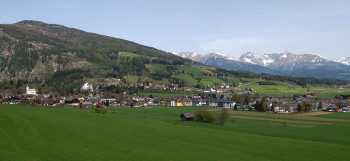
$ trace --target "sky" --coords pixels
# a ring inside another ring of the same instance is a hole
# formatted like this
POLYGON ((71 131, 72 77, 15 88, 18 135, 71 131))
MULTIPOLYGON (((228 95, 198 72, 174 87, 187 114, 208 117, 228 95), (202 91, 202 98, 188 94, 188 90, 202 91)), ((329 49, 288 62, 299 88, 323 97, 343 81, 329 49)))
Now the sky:
POLYGON ((25 20, 34 20, 52 24, 58 24, 77 29, 132 41, 144 45, 150 46, 168 52, 194 52, 204 54, 215 52, 237 57, 247 52, 262 53, 282 53, 286 51, 296 54, 316 54, 332 60, 344 57, 350 57, 350 0, 344 0, 29 0, 0 0, 0 24, 10 24, 25 20))

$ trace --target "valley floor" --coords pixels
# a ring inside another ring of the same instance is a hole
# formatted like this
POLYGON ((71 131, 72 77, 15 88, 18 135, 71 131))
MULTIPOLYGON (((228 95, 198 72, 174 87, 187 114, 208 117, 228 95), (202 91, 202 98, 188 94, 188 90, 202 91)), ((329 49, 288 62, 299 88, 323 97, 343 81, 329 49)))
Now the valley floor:
MULTIPOLYGON (((281 114, 269 114, 254 112, 229 111, 231 118, 224 126, 194 122, 182 122, 179 117, 182 112, 194 112, 196 107, 177 107, 157 106, 150 108, 119 108, 107 109, 111 111, 105 114, 95 113, 93 109, 83 109, 23 106, 24 105, 0 105, 0 160, 153 160, 262 160, 348 160, 348 152, 350 148, 350 113, 334 113, 312 116, 300 114, 287 115, 281 114), (300 121, 295 124, 291 121, 300 121)), ((214 114, 219 113, 214 109, 214 114)))

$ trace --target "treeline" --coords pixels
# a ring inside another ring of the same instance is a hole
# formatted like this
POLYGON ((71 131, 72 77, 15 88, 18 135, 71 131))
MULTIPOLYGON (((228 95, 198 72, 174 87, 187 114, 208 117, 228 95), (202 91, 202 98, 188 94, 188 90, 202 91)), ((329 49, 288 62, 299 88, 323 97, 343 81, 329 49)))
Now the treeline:
POLYGON ((133 94, 136 93, 137 95, 140 89, 136 87, 132 87, 118 86, 114 85, 106 86, 101 85, 100 87, 100 91, 101 90, 105 92, 109 92, 119 94, 121 94, 125 92, 128 94, 133 94))
POLYGON ((149 58, 143 57, 136 57, 130 58, 129 56, 125 57, 120 57, 116 58, 115 62, 112 66, 113 72, 106 76, 111 77, 111 76, 114 77, 121 78, 125 75, 133 75, 142 76, 144 70, 146 70, 146 64, 149 64, 150 62, 149 58))

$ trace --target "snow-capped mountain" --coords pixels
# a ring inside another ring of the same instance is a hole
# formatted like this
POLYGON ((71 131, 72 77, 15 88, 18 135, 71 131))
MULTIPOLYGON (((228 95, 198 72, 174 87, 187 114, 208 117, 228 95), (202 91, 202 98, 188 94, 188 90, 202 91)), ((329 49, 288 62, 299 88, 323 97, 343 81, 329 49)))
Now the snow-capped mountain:
POLYGON ((248 52, 244 54, 239 58, 240 61, 248 63, 255 64, 263 66, 267 66, 275 61, 270 55, 262 53, 263 54, 257 54, 249 52, 248 52))
POLYGON ((211 53, 204 55, 198 53, 192 52, 182 52, 177 54, 175 54, 181 57, 191 59, 191 60, 199 62, 204 63, 209 59, 216 59, 220 58, 228 60, 233 60, 237 61, 238 60, 233 57, 218 53, 211 53))
POLYGON ((350 57, 346 57, 348 58, 341 58, 335 61, 346 65, 350 65, 350 57))
POLYGON ((255 64, 267 67, 271 69, 278 70, 282 70, 291 71, 295 69, 293 68, 297 68, 301 65, 304 66, 308 63, 311 68, 314 68, 310 66, 318 66, 327 64, 330 61, 322 57, 317 55, 305 54, 299 55, 293 54, 289 52, 285 52, 280 54, 258 54, 249 52, 247 53, 242 55, 239 60, 243 62, 252 63, 250 64, 255 64))
POLYGON ((176 55, 186 58, 205 64, 217 67, 226 69, 241 70, 247 70, 256 72, 261 73, 265 73, 281 75, 288 75, 302 77, 328 78, 332 78, 350 80, 350 76, 348 77, 345 75, 350 75, 350 58, 346 58, 340 59, 336 61, 332 61, 317 55, 307 54, 298 55, 288 52, 278 54, 276 53, 272 54, 258 53, 247 52, 237 59, 233 57, 217 53, 211 53, 204 55, 198 53, 188 52, 183 52, 176 55))

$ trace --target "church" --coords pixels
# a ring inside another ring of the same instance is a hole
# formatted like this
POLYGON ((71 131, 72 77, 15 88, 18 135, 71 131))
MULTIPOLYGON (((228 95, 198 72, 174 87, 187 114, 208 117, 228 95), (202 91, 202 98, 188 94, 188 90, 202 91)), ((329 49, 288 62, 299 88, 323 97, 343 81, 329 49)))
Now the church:
POLYGON ((36 89, 30 89, 28 85, 27 84, 26 91, 26 95, 32 95, 37 96, 37 92, 36 89))

